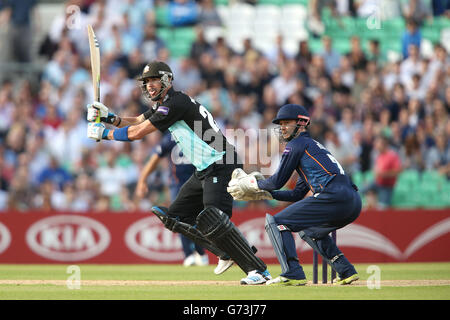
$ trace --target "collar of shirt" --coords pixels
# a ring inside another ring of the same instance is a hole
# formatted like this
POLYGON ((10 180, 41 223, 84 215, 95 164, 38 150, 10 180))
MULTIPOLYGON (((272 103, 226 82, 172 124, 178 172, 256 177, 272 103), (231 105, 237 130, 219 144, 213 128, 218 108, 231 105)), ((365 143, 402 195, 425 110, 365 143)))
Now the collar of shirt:
POLYGON ((305 131, 302 132, 298 135, 301 136, 310 137, 309 132, 305 131))
POLYGON ((173 87, 170 87, 168 91, 167 92, 166 96, 164 97, 163 102, 164 102, 175 93, 175 91, 173 87))
MULTIPOLYGON (((164 102, 166 102, 175 92, 175 91, 172 86, 167 92, 167 93, 164 98, 163 101, 164 102)), ((156 111, 161 104, 160 102, 157 102, 152 105, 153 112, 154 111, 156 111)))

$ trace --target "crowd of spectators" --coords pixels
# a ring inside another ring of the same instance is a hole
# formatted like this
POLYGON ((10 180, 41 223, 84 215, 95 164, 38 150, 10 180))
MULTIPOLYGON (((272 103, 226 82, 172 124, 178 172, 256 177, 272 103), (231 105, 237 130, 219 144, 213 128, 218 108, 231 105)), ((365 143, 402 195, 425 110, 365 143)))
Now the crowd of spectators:
POLYGON ((135 79, 147 62, 156 59, 168 62, 174 73, 174 87, 187 93, 208 108, 222 129, 244 129, 250 140, 260 137, 258 144, 245 141, 237 146, 249 171, 264 168, 270 173, 279 164, 278 141, 273 135, 262 136, 263 129, 274 129, 271 121, 280 106, 286 103, 297 103, 305 106, 311 114, 310 134, 331 151, 349 175, 374 170, 379 150, 374 146, 377 138, 384 137, 392 151, 398 155, 402 169, 435 170, 450 179, 450 68, 449 55, 444 46, 435 43, 432 57, 424 59, 417 44, 410 44, 404 57, 396 62, 378 58, 376 41, 369 53, 365 52, 358 37, 351 37, 351 50, 346 54, 339 54, 333 47, 333 39, 323 36, 323 50, 317 53, 310 52, 307 41, 300 42, 298 53, 292 57, 276 44, 270 52, 261 52, 253 47, 250 39, 245 40, 243 52, 233 52, 222 37, 211 43, 205 40, 204 28, 222 23, 212 0, 176 0, 171 3, 174 25, 188 25, 196 27, 196 38, 187 57, 172 57, 168 45, 159 37, 154 10, 157 3, 150 0, 115 0, 83 1, 67 1, 66 8, 76 4, 80 9, 74 23, 69 9, 53 20, 47 37, 40 47, 40 54, 48 59, 37 84, 24 79, 5 80, 0 85, 0 210, 18 210, 43 209, 85 211, 110 210, 148 210, 153 203, 168 203, 170 173, 165 162, 149 178, 149 196, 137 198, 134 193, 139 173, 162 135, 155 133, 142 140, 129 143, 105 141, 97 143, 86 137, 86 104, 92 101, 89 54, 85 25, 92 24, 100 41, 102 56, 101 101, 119 115, 137 115, 149 108, 135 79), (250 164, 249 157, 256 154, 262 156, 250 164))

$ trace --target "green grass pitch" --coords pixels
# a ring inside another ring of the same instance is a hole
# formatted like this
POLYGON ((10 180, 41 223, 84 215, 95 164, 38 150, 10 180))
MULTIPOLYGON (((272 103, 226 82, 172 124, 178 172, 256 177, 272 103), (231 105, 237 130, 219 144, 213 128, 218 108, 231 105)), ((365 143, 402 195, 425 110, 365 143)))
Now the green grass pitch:
MULTIPOLYGON (((356 265, 361 279, 350 286, 318 285, 309 284, 303 287, 241 286, 238 281, 246 275, 236 266, 219 276, 213 273, 214 265, 203 267, 185 267, 178 265, 101 265, 79 264, 79 279, 81 280, 79 289, 67 287, 67 284, 77 284, 69 279, 75 274, 68 272, 69 264, 47 265, 18 265, 4 264, 0 265, 0 300, 57 300, 61 299, 68 300, 108 300, 112 299, 121 300, 129 299, 136 300, 281 300, 328 300, 332 299, 347 300, 421 300, 425 299, 440 300, 450 300, 450 263, 398 263, 394 264, 375 264, 375 268, 368 264, 360 264, 356 265), (371 280, 380 280, 378 289, 374 287, 376 283, 371 280), (377 269, 380 273, 372 273, 377 269)), ((280 266, 271 264, 268 269, 275 278, 280 272, 280 266)), ((304 269, 308 279, 312 280, 312 265, 305 265, 304 269)), ((319 282, 321 273, 319 268, 319 282)))

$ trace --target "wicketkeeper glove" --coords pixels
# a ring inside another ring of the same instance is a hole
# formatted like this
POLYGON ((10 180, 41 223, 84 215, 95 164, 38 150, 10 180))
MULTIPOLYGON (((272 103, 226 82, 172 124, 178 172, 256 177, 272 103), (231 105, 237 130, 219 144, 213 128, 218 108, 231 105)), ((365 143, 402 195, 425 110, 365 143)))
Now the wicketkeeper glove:
POLYGON ((264 179, 261 173, 255 171, 248 175, 241 169, 235 169, 232 174, 232 178, 229 183, 227 191, 232 195, 233 199, 242 201, 257 200, 266 200, 273 199, 271 194, 264 190, 259 189, 257 182, 257 180, 264 179))
POLYGON ((234 193, 230 193, 232 196, 234 200, 240 201, 244 201, 263 200, 272 200, 273 198, 269 191, 261 190, 260 191, 253 193, 248 193, 243 195, 234 193))

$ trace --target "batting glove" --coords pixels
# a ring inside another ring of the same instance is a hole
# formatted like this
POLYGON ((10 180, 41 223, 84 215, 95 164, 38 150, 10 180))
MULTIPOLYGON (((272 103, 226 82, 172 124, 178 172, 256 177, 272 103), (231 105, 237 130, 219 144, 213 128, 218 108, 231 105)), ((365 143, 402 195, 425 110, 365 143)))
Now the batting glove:
POLYGON ((87 130, 87 134, 88 138, 95 139, 93 140, 99 141, 102 139, 106 139, 109 130, 104 127, 106 126, 102 123, 95 123, 90 122, 88 125, 87 130))
POLYGON ((95 122, 96 119, 99 114, 100 116, 100 121, 105 123, 112 124, 116 119, 116 115, 113 113, 109 112, 109 109, 103 104, 99 102, 95 102, 92 104, 88 104, 87 107, 87 121, 91 122, 95 122))

